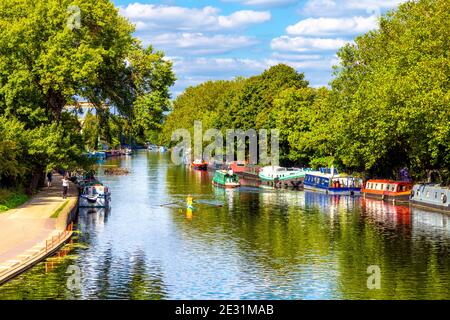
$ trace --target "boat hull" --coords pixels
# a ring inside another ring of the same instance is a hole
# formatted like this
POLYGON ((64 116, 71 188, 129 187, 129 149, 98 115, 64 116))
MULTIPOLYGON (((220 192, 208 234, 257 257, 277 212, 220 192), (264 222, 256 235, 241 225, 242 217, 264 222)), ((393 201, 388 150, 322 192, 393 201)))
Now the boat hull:
POLYGON ((327 187, 329 188, 317 186, 313 186, 305 184, 304 188, 307 190, 311 191, 324 193, 332 195, 349 195, 353 196, 360 195, 361 193, 361 189, 359 188, 335 188, 327 187))
POLYGON ((304 178, 300 178, 286 179, 283 180, 279 179, 269 179, 261 177, 260 176, 261 181, 261 185, 278 189, 287 189, 291 188, 294 189, 303 190, 304 188, 304 178))
POLYGON ((381 200, 398 203, 409 203, 410 201, 410 194, 409 192, 400 194, 377 193, 370 192, 364 191, 363 194, 365 198, 368 198, 381 200))
POLYGON ((413 207, 421 208, 421 209, 434 211, 437 212, 446 213, 450 214, 450 205, 446 206, 448 207, 432 204, 424 203, 419 201, 411 200, 410 203, 413 207))
POLYGON ((98 197, 95 202, 89 201, 88 198, 84 197, 85 196, 80 196, 79 199, 79 207, 82 208, 109 208, 110 206, 110 201, 108 197, 98 197))
POLYGON ((192 164, 192 167, 196 170, 206 171, 208 166, 207 164, 192 164))

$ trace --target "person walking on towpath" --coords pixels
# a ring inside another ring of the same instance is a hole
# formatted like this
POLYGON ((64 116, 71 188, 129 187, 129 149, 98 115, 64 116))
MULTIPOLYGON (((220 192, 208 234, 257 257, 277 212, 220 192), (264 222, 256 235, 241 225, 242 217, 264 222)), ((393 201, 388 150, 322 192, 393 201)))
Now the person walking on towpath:
POLYGON ((50 171, 47 174, 47 184, 48 188, 52 187, 53 173, 54 172, 50 171))
POLYGON ((64 176, 62 180, 63 192, 63 199, 66 199, 67 197, 67 195, 69 187, 69 181, 67 177, 68 176, 64 176))

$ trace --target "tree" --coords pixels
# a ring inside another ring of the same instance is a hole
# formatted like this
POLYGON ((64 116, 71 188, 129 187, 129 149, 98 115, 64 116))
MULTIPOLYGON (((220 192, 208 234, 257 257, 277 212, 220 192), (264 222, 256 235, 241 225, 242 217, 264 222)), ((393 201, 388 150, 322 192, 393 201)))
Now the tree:
POLYGON ((345 46, 339 53, 342 63, 336 71, 336 78, 333 82, 332 104, 336 107, 339 139, 337 154, 345 166, 361 170, 367 170, 373 175, 394 176, 400 167, 408 166, 417 178, 421 178, 427 170, 450 168, 450 140, 449 75, 449 70, 450 2, 443 0, 423 0, 404 4, 380 19, 379 30, 370 32, 356 39, 355 44, 345 46))
MULTIPOLYGON (((20 161, 27 164, 26 172, 30 185, 29 190, 35 190, 44 170, 57 166, 67 168, 82 162, 81 153, 85 147, 81 137, 89 138, 88 145, 92 145, 94 136, 101 136, 111 143, 118 142, 111 131, 109 107, 113 107, 131 124, 137 119, 135 128, 145 128, 137 133, 153 128, 155 123, 161 123, 162 112, 167 106, 169 97, 168 88, 175 81, 171 68, 171 63, 165 60, 161 52, 154 53, 151 47, 144 49, 138 40, 133 37, 134 27, 123 18, 110 0, 53 0, 43 1, 21 0, 2 0, 0 4, 0 115, 23 124, 23 135, 26 139, 20 161), (83 136, 77 118, 63 110, 66 105, 76 105, 80 96, 96 106, 97 127, 93 133, 84 131, 83 136), (79 18, 80 24, 73 23, 79 18)), ((14 148, 13 143, 8 145, 8 150, 14 148)))

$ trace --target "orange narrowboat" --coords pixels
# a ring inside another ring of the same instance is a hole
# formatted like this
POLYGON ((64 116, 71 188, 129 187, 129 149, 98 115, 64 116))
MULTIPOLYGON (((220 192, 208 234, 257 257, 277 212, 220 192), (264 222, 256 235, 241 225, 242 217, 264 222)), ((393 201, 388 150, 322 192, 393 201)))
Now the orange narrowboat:
POLYGON ((407 181, 398 181, 379 179, 381 180, 373 179, 366 182, 362 191, 364 197, 379 199, 396 202, 404 203, 408 203, 410 199, 411 191, 413 187, 412 183, 407 181))

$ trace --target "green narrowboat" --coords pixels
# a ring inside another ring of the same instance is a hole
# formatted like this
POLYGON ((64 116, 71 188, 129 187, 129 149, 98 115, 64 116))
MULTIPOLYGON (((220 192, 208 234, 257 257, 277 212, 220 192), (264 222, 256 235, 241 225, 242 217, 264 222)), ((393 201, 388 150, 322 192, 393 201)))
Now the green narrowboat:
POLYGON ((239 177, 233 171, 217 170, 215 173, 212 184, 213 183, 216 187, 217 186, 225 188, 236 188, 240 186, 239 177))

